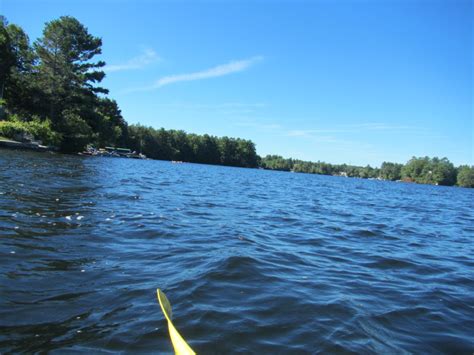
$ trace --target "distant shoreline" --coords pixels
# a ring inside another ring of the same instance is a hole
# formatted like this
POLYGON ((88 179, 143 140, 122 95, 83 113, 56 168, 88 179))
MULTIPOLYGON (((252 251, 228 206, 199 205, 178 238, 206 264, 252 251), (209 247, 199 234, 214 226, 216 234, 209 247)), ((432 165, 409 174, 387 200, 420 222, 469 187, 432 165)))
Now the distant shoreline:
POLYGON ((84 25, 72 16, 62 16, 45 24, 42 36, 32 45, 22 27, 9 23, 4 17, 0 16, 0 26, 7 59, 0 88, 0 137, 8 137, 1 145, 8 148, 40 151, 57 150, 65 153, 111 155, 145 156, 151 159, 287 171, 396 181, 401 180, 424 184, 451 186, 455 185, 474 188, 474 166, 463 165, 456 167, 446 158, 414 157, 404 164, 385 161, 378 167, 305 161, 276 155, 258 156, 255 142, 248 139, 188 133, 183 130, 157 129, 139 124, 128 124, 115 100, 107 96, 108 89, 99 85, 106 75, 105 62, 94 57, 102 52, 102 39, 92 35, 84 25))
MULTIPOLYGON (((299 173, 315 175, 320 175, 347 178, 355 178, 367 180, 387 181, 421 185, 442 186, 472 188, 469 186, 461 186, 457 184, 449 185, 444 185, 433 183, 426 183, 418 182, 409 178, 396 179, 398 180, 382 178, 381 176, 376 177, 372 177, 350 176, 344 173, 334 174, 323 174, 314 172, 290 170, 286 169, 269 168, 260 165, 255 167, 247 167, 219 164, 213 164, 198 162, 178 161, 162 159, 152 159, 148 158, 145 160, 154 160, 172 163, 173 164, 194 164, 240 168, 273 171, 277 171, 291 173, 299 173)), ((85 158, 89 157, 102 158, 108 158, 108 157, 97 155, 86 155, 78 153, 70 153, 58 151, 58 149, 54 147, 48 147, 32 143, 24 143, 6 139, 2 137, 0 139, 0 149, 19 150, 25 150, 43 153, 44 152, 52 152, 60 154, 78 156, 85 158)), ((117 156, 114 158, 122 158, 129 159, 127 156, 117 156)), ((374 169, 380 170, 380 168, 371 168, 374 169)))

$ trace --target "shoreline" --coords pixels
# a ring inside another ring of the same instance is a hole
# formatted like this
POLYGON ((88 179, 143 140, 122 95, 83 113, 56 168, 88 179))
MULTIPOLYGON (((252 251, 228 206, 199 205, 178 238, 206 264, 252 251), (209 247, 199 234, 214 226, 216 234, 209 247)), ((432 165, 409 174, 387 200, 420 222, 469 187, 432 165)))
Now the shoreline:
POLYGON ((41 145, 37 143, 28 143, 20 142, 13 140, 2 138, 0 138, 0 148, 4 148, 16 150, 29 150, 41 152, 54 151, 57 149, 50 147, 41 145))
MULTIPOLYGON (((164 160, 160 159, 147 158, 138 160, 153 160, 172 163, 170 164, 192 164, 216 166, 244 169, 253 169, 289 173, 293 173, 315 175, 337 177, 342 178, 357 179, 375 181, 381 181, 397 183, 432 186, 441 186, 461 188, 465 188, 469 189, 469 187, 460 186, 456 184, 452 185, 443 185, 423 183, 401 179, 402 180, 394 180, 379 178, 367 178, 355 176, 350 176, 334 174, 321 174, 301 171, 273 169, 264 167, 244 167, 219 164, 209 164, 203 163, 182 161, 164 160)), ((20 150, 24 150, 40 152, 53 152, 66 155, 75 156, 86 158, 90 157, 99 158, 108 158, 107 156, 79 154, 81 153, 74 154, 61 152, 54 148, 32 143, 23 143, 11 140, 5 139, 2 137, 0 140, 0 149, 20 150)), ((117 156, 116 158, 130 159, 129 157, 121 156, 117 156)))

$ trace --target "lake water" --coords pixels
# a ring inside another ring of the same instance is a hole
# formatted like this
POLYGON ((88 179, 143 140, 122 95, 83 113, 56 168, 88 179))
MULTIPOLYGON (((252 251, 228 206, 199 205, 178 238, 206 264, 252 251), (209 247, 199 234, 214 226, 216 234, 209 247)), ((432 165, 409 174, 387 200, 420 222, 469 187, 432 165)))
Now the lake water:
POLYGON ((258 170, 154 161, 79 157, 54 154, 0 150, 0 352, 103 353, 172 353, 165 322, 156 299, 156 287, 162 288, 172 303, 175 325, 193 348, 200 354, 222 353, 462 353, 474 353, 474 190, 258 170))

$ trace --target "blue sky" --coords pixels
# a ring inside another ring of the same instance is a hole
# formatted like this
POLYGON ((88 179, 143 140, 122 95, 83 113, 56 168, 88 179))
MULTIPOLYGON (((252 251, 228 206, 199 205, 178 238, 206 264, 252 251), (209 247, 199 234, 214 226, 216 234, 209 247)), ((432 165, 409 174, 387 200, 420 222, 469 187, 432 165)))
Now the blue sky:
POLYGON ((246 138, 255 141, 259 155, 274 154, 316 161, 378 165, 384 161, 405 162, 413 156, 446 156, 455 164, 473 164, 473 7, 471 1, 450 0, 348 1, 216 1, 36 0, 0 0, 0 11, 11 22, 22 26, 33 41, 40 36, 44 23, 63 15, 76 16, 94 35, 103 38, 103 58, 107 63, 107 76, 103 83, 118 102, 128 122, 204 134, 246 138))

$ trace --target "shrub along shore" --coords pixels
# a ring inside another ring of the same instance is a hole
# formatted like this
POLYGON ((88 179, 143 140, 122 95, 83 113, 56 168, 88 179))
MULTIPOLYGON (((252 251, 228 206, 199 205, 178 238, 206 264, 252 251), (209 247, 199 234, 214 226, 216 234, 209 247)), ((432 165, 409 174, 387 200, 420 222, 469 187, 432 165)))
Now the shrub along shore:
POLYGON ((30 136, 44 145, 57 147, 60 152, 73 153, 83 151, 88 144, 98 147, 112 146, 126 147, 154 159, 171 160, 211 164, 353 177, 408 181, 417 183, 441 185, 457 185, 465 187, 474 187, 474 166, 455 167, 447 158, 413 158, 405 164, 385 162, 378 168, 304 161, 273 155, 262 157, 257 155, 253 141, 236 138, 192 134, 179 130, 156 129, 139 125, 128 125, 122 115, 117 102, 107 96, 108 90, 99 85, 105 76, 103 69, 106 63, 94 58, 101 53, 102 40, 90 34, 85 26, 73 17, 65 16, 46 23, 41 37, 32 44, 23 29, 0 16, 0 136, 12 139, 21 136, 30 136))

